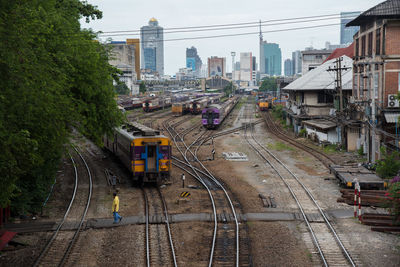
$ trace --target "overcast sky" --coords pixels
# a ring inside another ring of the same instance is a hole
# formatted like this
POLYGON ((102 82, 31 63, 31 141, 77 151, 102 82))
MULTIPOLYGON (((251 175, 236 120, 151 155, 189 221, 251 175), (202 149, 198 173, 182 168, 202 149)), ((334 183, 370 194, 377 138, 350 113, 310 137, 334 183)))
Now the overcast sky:
MULTIPOLYGON (((139 30, 142 26, 147 25, 150 18, 154 17, 159 21, 159 25, 165 28, 183 27, 250 22, 322 15, 335 14, 351 11, 364 11, 383 1, 379 0, 336 0, 332 1, 320 0, 232 0, 228 1, 216 0, 151 0, 143 1, 121 0, 87 0, 92 4, 97 6, 103 13, 103 19, 88 23, 82 22, 82 28, 91 28, 95 31, 118 31, 122 30, 133 31, 139 30)), ((259 62, 259 38, 257 34, 250 35, 207 39, 176 41, 164 42, 164 62, 165 74, 173 75, 181 68, 186 66, 186 47, 196 46, 203 63, 207 63, 207 57, 214 56, 226 57, 228 73, 232 70, 231 50, 237 53, 235 61, 239 61, 239 52, 252 52, 259 62)), ((337 45, 340 41, 340 25, 326 27, 283 32, 264 33, 264 40, 279 44, 282 51, 282 59, 291 58, 291 51, 301 50, 311 45, 315 48, 324 48, 326 40, 337 45)), ((259 32, 258 27, 240 29, 184 33, 176 33, 164 34, 164 39, 168 39, 252 32, 259 32)), ((317 21, 300 24, 293 24, 270 26, 263 26, 261 30, 266 31, 289 28, 338 23, 339 19, 317 21)), ((138 34, 112 36, 115 41, 124 40, 128 38, 139 38, 138 34)))

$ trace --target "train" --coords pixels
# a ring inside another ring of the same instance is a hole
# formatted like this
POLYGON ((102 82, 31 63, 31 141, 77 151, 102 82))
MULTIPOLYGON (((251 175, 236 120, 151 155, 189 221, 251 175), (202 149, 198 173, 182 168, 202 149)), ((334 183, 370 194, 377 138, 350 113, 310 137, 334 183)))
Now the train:
POLYGON ((208 97, 203 97, 191 101, 189 105, 190 113, 196 115, 196 114, 200 114, 204 108, 208 105, 208 97))
POLYGON ((226 117, 231 111, 236 104, 238 100, 238 98, 236 97, 232 97, 222 104, 211 104, 202 110, 202 124, 205 128, 210 129, 215 129, 219 127, 222 123, 226 117))
POLYGON ((164 108, 171 107, 172 104, 170 96, 165 98, 158 98, 146 99, 142 104, 143 110, 146 112, 151 112, 157 110, 163 109, 164 108))
POLYGON ((160 134, 160 132, 145 126, 138 123, 133 122, 125 124, 118 128, 114 129, 113 137, 105 135, 103 138, 103 143, 106 149, 113 153, 129 170, 132 175, 133 181, 141 184, 148 183, 154 183, 159 184, 170 179, 171 171, 171 157, 172 150, 170 138, 160 134))
POLYGON ((219 102, 221 98, 221 94, 214 94, 210 96, 203 96, 203 97, 192 100, 189 105, 190 113, 195 115, 197 114, 201 114, 202 111, 207 105, 215 103, 219 103, 219 102))
POLYGON ((259 99, 258 104, 259 107, 261 111, 265 111, 271 108, 272 106, 272 99, 262 98, 263 99, 259 99))
POLYGON ((181 116, 186 114, 190 112, 190 107, 189 109, 190 101, 185 101, 187 102, 181 102, 173 103, 172 106, 172 112, 174 116, 181 116))

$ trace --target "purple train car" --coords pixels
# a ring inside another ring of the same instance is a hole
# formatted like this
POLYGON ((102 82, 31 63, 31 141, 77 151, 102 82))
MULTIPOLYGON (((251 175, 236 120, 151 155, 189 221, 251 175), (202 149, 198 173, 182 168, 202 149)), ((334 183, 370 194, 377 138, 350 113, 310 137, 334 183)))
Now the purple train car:
POLYGON ((237 102, 237 98, 235 97, 228 100, 224 103, 222 105, 218 104, 212 104, 208 106, 202 110, 202 124, 205 128, 210 129, 215 129, 219 127, 219 126, 230 112, 233 108, 237 102))

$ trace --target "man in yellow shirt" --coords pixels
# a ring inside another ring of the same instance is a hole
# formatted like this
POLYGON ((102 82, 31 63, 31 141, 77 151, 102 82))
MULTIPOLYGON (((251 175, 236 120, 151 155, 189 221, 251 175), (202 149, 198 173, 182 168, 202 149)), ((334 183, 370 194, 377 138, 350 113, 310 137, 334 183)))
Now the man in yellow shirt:
POLYGON ((113 193, 114 201, 113 199, 112 209, 114 218, 114 222, 113 223, 115 224, 121 221, 123 217, 118 214, 119 210, 119 197, 118 197, 116 192, 113 193))

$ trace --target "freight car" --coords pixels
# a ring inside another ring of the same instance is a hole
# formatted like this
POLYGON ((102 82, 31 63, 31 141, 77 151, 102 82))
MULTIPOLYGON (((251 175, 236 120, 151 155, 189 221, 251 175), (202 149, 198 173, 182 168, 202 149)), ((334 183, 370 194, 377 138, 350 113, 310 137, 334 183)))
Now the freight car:
POLYGON ((158 110, 169 107, 172 105, 170 96, 166 98, 158 98, 146 99, 142 104, 143 110, 146 112, 151 112, 157 110, 158 110))
POLYGON ((212 104, 208 106, 202 110, 202 124, 205 128, 210 129, 215 129, 219 127, 219 126, 230 112, 236 104, 239 98, 233 97, 221 105, 219 104, 212 104))
POLYGON ((133 181, 141 184, 146 183, 158 183, 170 179, 171 165, 171 143, 170 139, 163 135, 158 131, 137 123, 124 124, 121 128, 116 128, 112 137, 106 136, 103 137, 104 146, 116 156, 120 159, 120 161, 131 171, 133 181))

